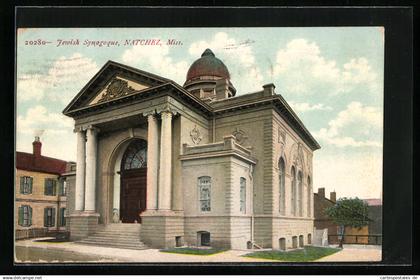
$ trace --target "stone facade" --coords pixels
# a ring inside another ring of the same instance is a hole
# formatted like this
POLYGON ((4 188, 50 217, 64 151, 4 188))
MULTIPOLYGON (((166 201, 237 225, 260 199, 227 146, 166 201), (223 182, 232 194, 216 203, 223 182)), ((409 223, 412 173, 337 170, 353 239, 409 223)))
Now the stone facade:
POLYGON ((139 207, 145 203, 146 209, 139 211, 133 222, 141 222, 140 238, 147 245, 158 248, 173 247, 181 244, 193 246, 207 246, 240 249, 255 247, 288 249, 294 247, 293 240, 300 240, 300 246, 311 243, 313 232, 312 163, 313 151, 319 148, 318 144, 280 95, 276 95, 273 84, 265 85, 260 92, 235 96, 236 92, 223 63, 219 60, 212 63, 214 55, 210 50, 206 50, 200 62, 193 64, 184 87, 162 77, 110 61, 95 76, 64 110, 64 114, 75 119, 75 131, 78 139, 77 172, 74 188, 71 192, 75 202, 70 214, 70 229, 72 239, 80 239, 95 231, 96 216, 98 225, 119 222, 128 215, 124 212, 125 195, 146 184, 146 194, 138 199, 139 207), (129 166, 128 146, 135 142, 147 141, 147 151, 138 150, 135 169, 129 166), (217 65, 217 71, 206 69, 217 65), (147 180, 141 174, 147 174, 147 180))

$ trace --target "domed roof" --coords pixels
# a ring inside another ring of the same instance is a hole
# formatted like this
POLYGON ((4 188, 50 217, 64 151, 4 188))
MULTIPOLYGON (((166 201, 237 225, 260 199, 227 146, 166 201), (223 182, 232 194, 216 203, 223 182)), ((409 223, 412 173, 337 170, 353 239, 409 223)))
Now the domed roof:
POLYGON ((197 59, 190 67, 187 73, 186 81, 192 80, 201 76, 216 76, 222 78, 230 79, 230 75, 228 70, 224 63, 220 59, 216 58, 214 54, 210 49, 206 49, 201 56, 201 58, 197 59))

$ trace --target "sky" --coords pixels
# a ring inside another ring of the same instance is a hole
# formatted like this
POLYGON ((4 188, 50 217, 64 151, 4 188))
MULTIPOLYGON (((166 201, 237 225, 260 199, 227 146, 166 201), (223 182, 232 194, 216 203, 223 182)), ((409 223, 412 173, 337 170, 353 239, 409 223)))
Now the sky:
POLYGON ((73 131, 74 120, 63 115, 62 111, 80 90, 109 59, 168 78, 183 86, 189 66, 209 47, 227 66, 231 75, 231 80, 239 95, 261 90, 263 84, 274 83, 276 93, 283 96, 322 147, 313 153, 314 191, 323 186, 328 197, 329 192, 336 191, 339 197, 380 198, 382 194, 383 91, 384 47, 384 27, 333 27, 293 28, 81 28, 61 28, 19 29, 17 37, 16 116, 16 151, 32 152, 32 143, 35 135, 41 135, 43 155, 75 161, 76 157, 76 137, 73 131), (160 40, 158 45, 130 45, 125 42, 137 39, 151 39, 160 40), (71 42, 75 44, 60 44, 60 41, 71 42), (168 40, 178 43, 168 45, 168 40))

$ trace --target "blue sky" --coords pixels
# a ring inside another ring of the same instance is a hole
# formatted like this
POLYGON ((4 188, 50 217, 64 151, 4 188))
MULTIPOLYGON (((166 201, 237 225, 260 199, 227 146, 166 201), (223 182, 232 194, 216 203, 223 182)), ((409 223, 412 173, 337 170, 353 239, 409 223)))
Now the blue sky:
POLYGON ((201 55, 205 48, 210 48, 227 66, 238 95, 260 90, 262 85, 273 82, 276 86, 276 92, 284 97, 322 146, 314 155, 314 189, 325 187, 327 193, 336 189, 338 197, 378 198, 381 194, 382 184, 383 88, 384 31, 382 27, 324 27, 320 28, 157 28, 104 28, 100 29, 90 28, 19 29, 17 48, 17 81, 16 150, 31 152, 34 135, 41 134, 44 155, 75 161, 76 141, 73 131, 73 121, 61 114, 62 110, 107 60, 112 60, 169 78, 183 85, 189 65, 201 55), (125 46, 124 41, 132 39, 160 39, 163 44, 156 46, 125 46), (84 46, 85 41, 118 41, 118 46, 84 46), (79 39, 79 45, 57 46, 58 40, 79 39), (51 42, 45 45, 33 45, 29 42, 40 40, 51 42), (182 44, 167 46, 167 39, 175 39, 182 44))

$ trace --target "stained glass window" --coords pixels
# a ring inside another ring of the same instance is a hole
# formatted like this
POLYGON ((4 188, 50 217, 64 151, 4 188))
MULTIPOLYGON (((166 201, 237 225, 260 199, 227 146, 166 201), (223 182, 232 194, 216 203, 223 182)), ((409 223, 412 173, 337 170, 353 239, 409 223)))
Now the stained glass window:
POLYGON ((199 196, 200 208, 202 212, 206 212, 211 211, 211 177, 205 176, 198 178, 199 196))

